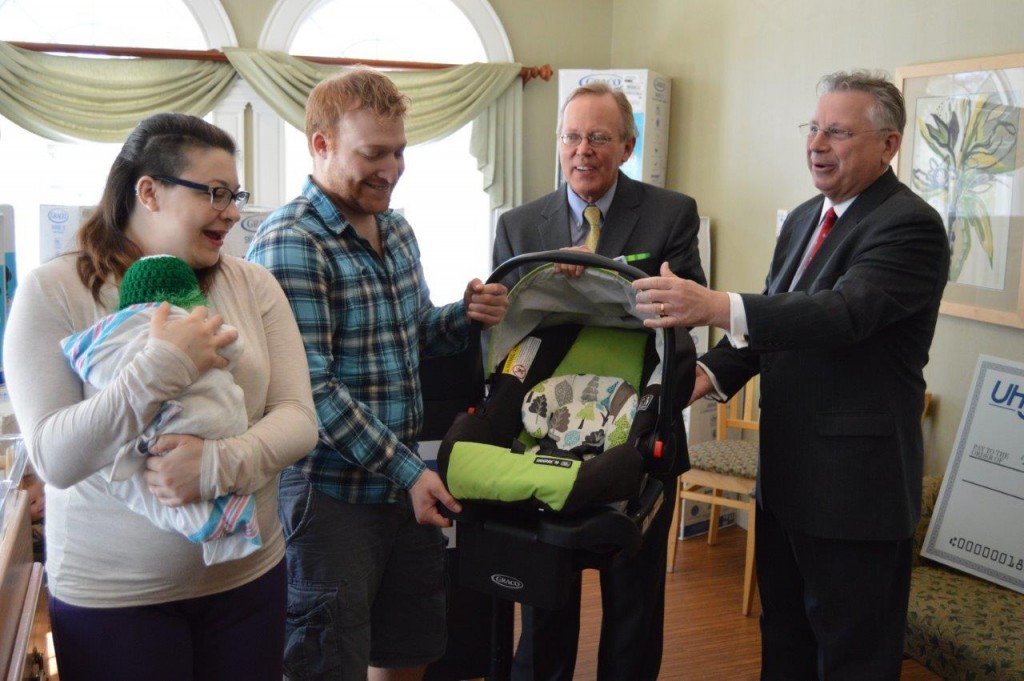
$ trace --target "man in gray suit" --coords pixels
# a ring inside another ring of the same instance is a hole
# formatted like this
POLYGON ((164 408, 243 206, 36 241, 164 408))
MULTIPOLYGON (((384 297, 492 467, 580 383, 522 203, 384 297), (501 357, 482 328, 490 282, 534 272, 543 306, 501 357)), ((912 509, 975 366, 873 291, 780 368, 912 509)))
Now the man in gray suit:
MULTIPOLYGON (((637 133, 631 106, 624 95, 599 82, 575 90, 563 106, 558 127, 559 159, 566 183, 554 192, 508 212, 499 219, 493 255, 495 267, 511 257, 525 253, 573 247, 588 248, 608 257, 618 257, 652 275, 664 264, 677 275, 703 286, 706 282, 700 262, 697 239, 699 220, 696 203, 691 197, 627 178, 619 169, 635 148, 637 133), (583 216, 588 206, 596 206, 601 213, 593 215, 597 233, 583 216)), ((639 553, 601 572, 603 616, 598 661, 599 681, 656 680, 661 662, 667 537, 676 495, 668 493, 639 553)), ((520 642, 514 658, 513 677, 516 681, 573 679, 580 620, 580 586, 577 581, 565 607, 555 611, 524 607, 520 642)), ((679 432, 676 470, 661 478, 666 490, 675 490, 675 477, 688 466, 684 433, 679 432)), ((569 276, 579 273, 575 266, 559 266, 569 276)), ((523 273, 519 272, 502 282, 510 287, 523 273)))
POLYGON ((865 72, 831 74, 822 79, 816 113, 806 127, 808 166, 819 194, 792 211, 783 225, 763 293, 742 295, 700 289, 666 271, 659 277, 637 281, 638 310, 661 314, 650 326, 713 324, 730 334, 701 359, 692 400, 709 393, 721 400, 734 393, 754 374, 761 373, 761 417, 756 562, 762 605, 762 681, 899 679, 909 591, 912 537, 920 515, 923 450, 920 422, 925 388, 923 374, 950 265, 949 245, 940 215, 898 180, 889 166, 900 145, 906 117, 902 94, 889 81, 865 72))

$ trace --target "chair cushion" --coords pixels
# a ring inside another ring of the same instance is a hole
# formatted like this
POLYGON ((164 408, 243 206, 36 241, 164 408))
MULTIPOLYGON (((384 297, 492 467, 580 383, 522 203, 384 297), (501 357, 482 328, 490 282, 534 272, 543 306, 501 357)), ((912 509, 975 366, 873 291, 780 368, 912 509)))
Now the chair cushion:
POLYGON ((905 646, 906 653, 945 679, 1002 681, 1013 679, 1024 679, 1024 595, 976 577, 931 562, 913 569, 905 646))
POLYGON ((728 475, 756 479, 758 467, 758 442, 739 440, 716 440, 695 444, 689 447, 689 457, 692 468, 728 475))
POLYGON ((570 453, 581 459, 598 454, 625 441, 638 405, 636 391, 622 379, 591 374, 554 376, 539 383, 526 395, 522 407, 522 419, 526 431, 539 441, 537 450, 548 453, 570 453))

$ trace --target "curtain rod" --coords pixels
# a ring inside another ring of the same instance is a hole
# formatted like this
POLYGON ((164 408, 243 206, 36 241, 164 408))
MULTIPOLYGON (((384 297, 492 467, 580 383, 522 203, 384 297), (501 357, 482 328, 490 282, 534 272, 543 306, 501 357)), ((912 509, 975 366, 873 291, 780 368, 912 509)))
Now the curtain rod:
MULTIPOLYGON (((11 45, 24 49, 38 52, 80 54, 92 54, 108 56, 191 60, 224 62, 228 61, 226 55, 218 50, 184 50, 176 49, 121 47, 53 43, 41 43, 14 41, 6 41, 11 45)), ((423 62, 381 60, 292 55, 296 58, 319 64, 351 66, 362 65, 379 68, 436 70, 458 66, 458 64, 423 62)), ((535 77, 548 82, 554 73, 549 63, 541 66, 529 67, 522 67, 520 75, 524 85, 535 77)))

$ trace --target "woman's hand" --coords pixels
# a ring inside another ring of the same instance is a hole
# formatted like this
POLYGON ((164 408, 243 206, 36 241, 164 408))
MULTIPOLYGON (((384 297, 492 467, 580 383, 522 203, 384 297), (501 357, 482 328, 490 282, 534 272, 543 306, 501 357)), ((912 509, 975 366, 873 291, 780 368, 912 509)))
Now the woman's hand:
POLYGON ((225 368, 230 360, 218 354, 218 350, 237 339, 239 333, 234 329, 225 329, 219 333, 223 318, 217 314, 210 315, 209 310, 203 306, 196 307, 187 317, 168 321, 170 310, 169 303, 163 302, 154 312, 150 326, 150 337, 170 342, 185 352, 201 373, 211 368, 225 368))
POLYGON ((169 434, 160 436, 148 450, 153 454, 147 458, 143 476, 151 493, 165 506, 176 507, 201 500, 200 491, 200 481, 204 440, 192 435, 169 434))

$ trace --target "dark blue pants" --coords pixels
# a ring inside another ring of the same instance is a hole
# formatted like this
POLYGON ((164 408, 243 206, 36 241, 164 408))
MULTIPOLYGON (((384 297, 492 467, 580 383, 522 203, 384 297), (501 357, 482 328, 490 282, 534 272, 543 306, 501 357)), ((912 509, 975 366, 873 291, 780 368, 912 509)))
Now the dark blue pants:
POLYGON ((896 681, 900 677, 910 584, 912 538, 890 541, 857 541, 815 537, 785 529, 770 511, 760 508, 756 526, 756 564, 762 607, 762 681, 896 681))
POLYGON ((280 681, 282 677, 286 596, 286 570, 284 560, 262 577, 235 589, 203 597, 154 605, 118 608, 82 608, 49 598, 49 610, 60 678, 64 681, 139 681, 220 681, 224 679, 245 679, 249 681, 280 681))

